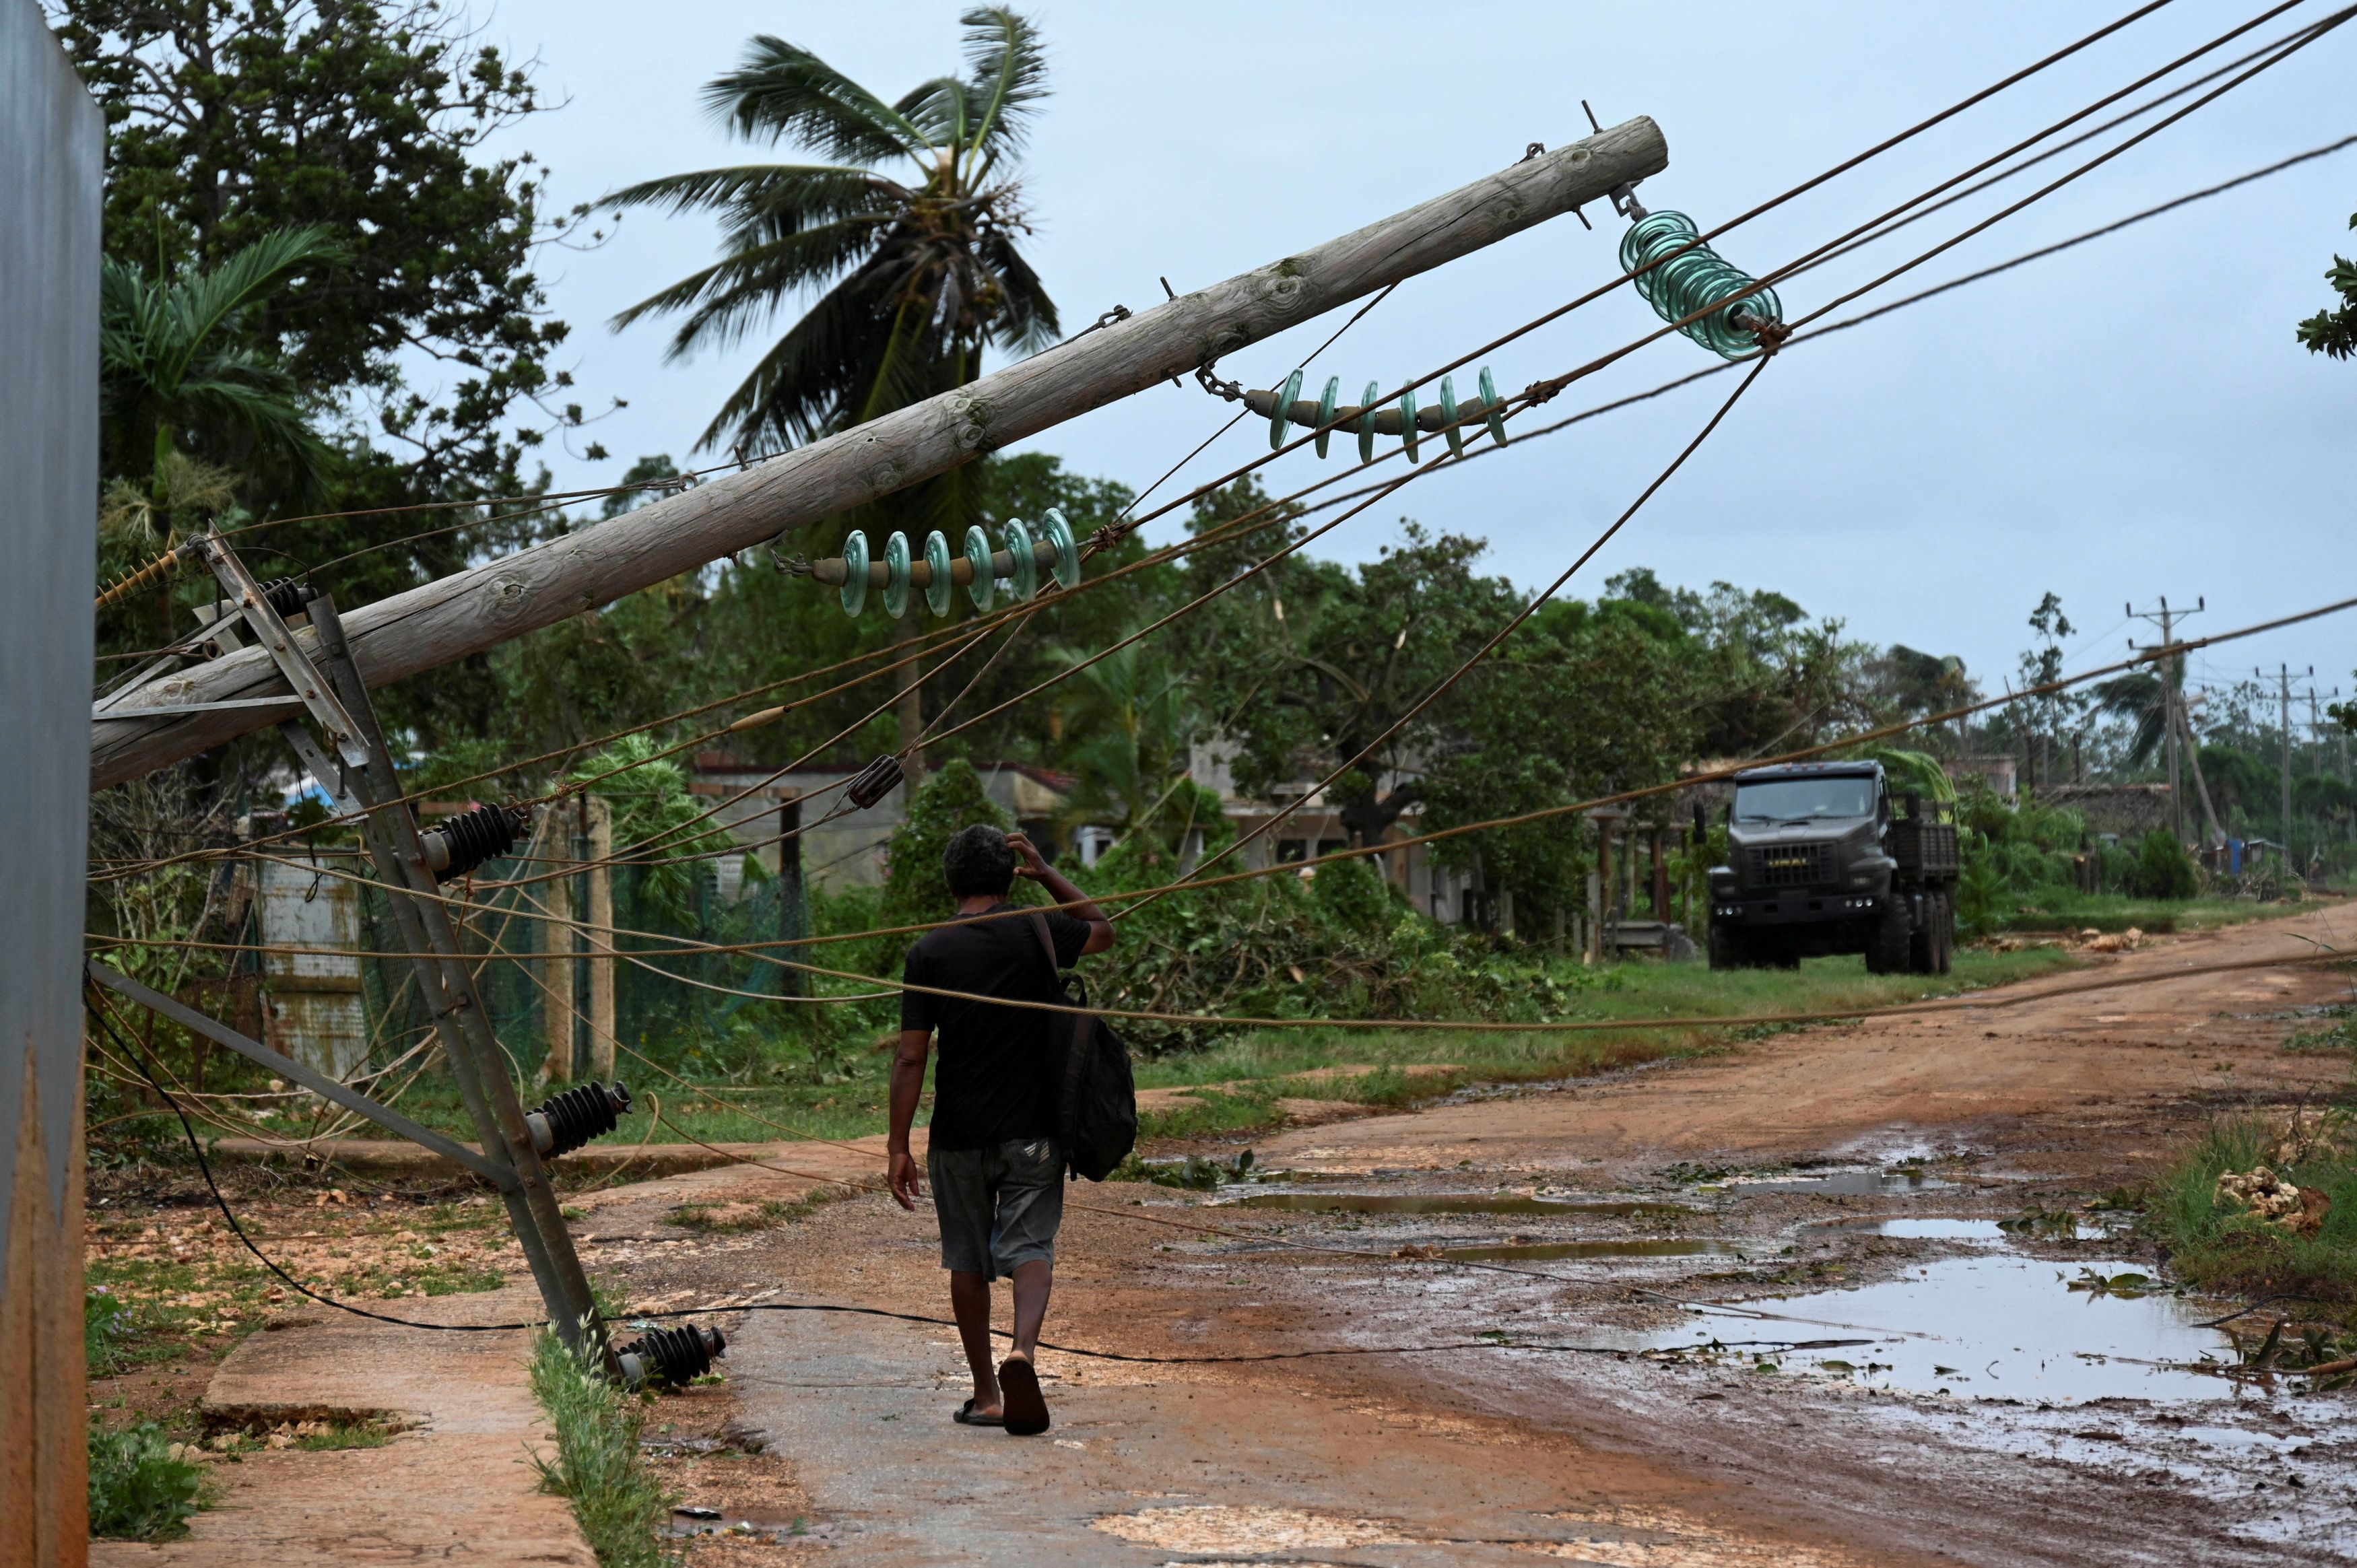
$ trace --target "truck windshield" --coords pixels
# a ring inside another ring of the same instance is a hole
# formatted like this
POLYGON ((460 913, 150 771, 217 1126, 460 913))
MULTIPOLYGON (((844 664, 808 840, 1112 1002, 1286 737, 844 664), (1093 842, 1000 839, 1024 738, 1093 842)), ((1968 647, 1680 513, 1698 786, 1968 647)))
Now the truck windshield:
POLYGON ((1790 822, 1825 818, 1857 818, 1872 814, 1875 781, 1869 777, 1827 776, 1761 781, 1738 785, 1733 811, 1738 822, 1790 822))

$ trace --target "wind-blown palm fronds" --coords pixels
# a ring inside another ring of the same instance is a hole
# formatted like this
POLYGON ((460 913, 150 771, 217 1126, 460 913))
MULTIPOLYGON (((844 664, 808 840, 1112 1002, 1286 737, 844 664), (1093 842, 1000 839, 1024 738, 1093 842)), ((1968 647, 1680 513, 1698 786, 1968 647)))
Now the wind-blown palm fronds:
POLYGON ((1079 650, 1060 648, 1050 652, 1050 663, 1075 670, 1058 704, 1063 744, 1061 760, 1079 779, 1070 804, 1073 820, 1114 825, 1125 837, 1150 825, 1187 768, 1197 722, 1187 682, 1170 666, 1152 659, 1133 644, 1081 667, 1088 657, 1079 650))
POLYGON ((329 451, 309 423, 307 401, 285 371, 237 336, 245 314, 298 276, 340 259, 345 252, 319 227, 269 233, 210 269, 153 278, 117 258, 104 261, 101 279, 102 397, 111 473, 126 474, 146 469, 154 475, 158 504, 166 504, 172 457, 186 436, 196 435, 209 457, 243 459, 237 446, 282 461, 298 492, 317 486, 329 451))
POLYGON ((2134 726, 2127 755, 2130 764, 2140 766, 2149 760, 2162 744, 2168 731, 2169 706, 2162 676, 2151 671, 2136 671, 2099 682, 2092 688, 2098 711, 2130 720, 2134 726))
POLYGON ((819 295, 730 394, 700 438, 699 446, 770 451, 861 422, 972 380, 984 346, 1030 352, 1058 336, 1057 310, 1016 242, 1029 231, 1011 166, 1046 90, 1046 59, 1032 24, 1004 7, 965 13, 967 75, 929 80, 889 104, 804 48, 767 35, 755 38, 742 64, 707 85, 706 105, 744 140, 797 144, 834 163, 752 164, 690 172, 633 185, 607 199, 615 205, 717 213, 724 235, 721 259, 618 315, 617 329, 650 315, 684 313, 666 357, 736 346, 806 292, 819 295))

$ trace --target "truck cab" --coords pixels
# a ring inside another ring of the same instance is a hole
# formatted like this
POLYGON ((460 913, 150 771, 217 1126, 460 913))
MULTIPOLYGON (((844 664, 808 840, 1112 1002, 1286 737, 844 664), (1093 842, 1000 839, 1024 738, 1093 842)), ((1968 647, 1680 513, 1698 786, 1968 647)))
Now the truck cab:
POLYGON ((1952 950, 1957 846, 1952 811, 1912 792, 1896 800, 1878 761, 1788 764, 1738 772, 1727 822, 1728 862, 1707 872, 1711 896, 1709 957, 1712 968, 1793 967, 1805 956, 1861 953, 1870 972, 1946 972, 1952 950))

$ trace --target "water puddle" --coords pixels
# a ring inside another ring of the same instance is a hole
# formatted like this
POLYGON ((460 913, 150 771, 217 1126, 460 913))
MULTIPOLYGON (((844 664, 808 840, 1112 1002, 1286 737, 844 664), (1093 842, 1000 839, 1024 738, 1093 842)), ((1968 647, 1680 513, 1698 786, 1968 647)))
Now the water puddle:
POLYGON ((1447 1214, 1559 1215, 1620 1217, 1651 1214, 1672 1215, 1693 1212, 1684 1206, 1661 1202, 1631 1201, 1577 1202, 1529 1197, 1475 1194, 1392 1195, 1292 1193, 1259 1193, 1232 1200, 1229 1206, 1297 1211, 1366 1214, 1447 1214))
POLYGON ((1803 1227, 1805 1231, 1815 1234, 1834 1233, 1847 1236, 1871 1235, 1898 1239, 1972 1240, 1999 1243, 2009 1239, 1997 1221, 1947 1218, 1868 1217, 1822 1221, 1803 1227))
MULTIPOLYGON (((2008 1255, 1979 1255, 1932 1262, 1888 1283, 1760 1302, 1760 1307, 1783 1316, 1880 1335, 1872 1345, 1827 1352, 1789 1353, 1779 1359, 1782 1371, 1826 1370, 1873 1385, 1964 1397, 2068 1402, 2107 1398, 2201 1400, 2232 1397, 2233 1384, 2184 1368, 2184 1364, 2237 1359, 2222 1330, 2197 1326, 2201 1307, 2168 1294, 2126 1294, 2071 1289, 2072 1281, 2050 1262, 2008 1255)), ((1694 1342, 1697 1319, 1691 1318, 1652 1337, 1658 1348, 1694 1342)), ((2139 1276, 2133 1263, 2097 1263, 2093 1273, 2139 1276)))
POLYGON ((1694 1239, 1656 1239, 1649 1240, 1609 1240, 1538 1243, 1516 1243, 1442 1249, 1442 1256, 1452 1261, 1476 1262, 1658 1257, 1702 1255, 1737 1255, 1743 1250, 1738 1243, 1694 1239))
POLYGON ((1910 1167, 1828 1171, 1810 1176, 1755 1179, 1737 1177, 1724 1184, 1724 1189, 1733 1194, 1774 1193, 1804 1194, 1836 1197, 1871 1197, 1948 1188, 1952 1184, 1910 1167))

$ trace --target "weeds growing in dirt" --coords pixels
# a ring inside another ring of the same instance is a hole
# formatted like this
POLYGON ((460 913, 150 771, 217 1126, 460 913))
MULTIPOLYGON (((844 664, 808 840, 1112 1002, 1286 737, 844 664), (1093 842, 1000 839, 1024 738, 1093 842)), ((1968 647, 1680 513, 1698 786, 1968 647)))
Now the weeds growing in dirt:
POLYGON ((2172 1267, 2183 1281, 2201 1288, 2255 1295, 2277 1294, 2337 1304, 2357 1304, 2357 1149, 2352 1149, 2350 1123, 2340 1116, 2284 1128, 2255 1116, 2220 1118, 2154 1187, 2142 1221, 2146 1230, 2170 1250, 2172 1267), (2270 1169, 2284 1183, 2316 1195, 2300 1213, 2268 1219, 2220 1191, 2221 1176, 2270 1169))
POLYGON ((201 1466, 183 1456, 183 1450, 159 1424, 146 1422, 113 1431, 93 1425, 87 1435, 89 1528, 91 1537, 167 1541, 187 1534, 187 1520, 203 1506, 206 1477, 201 1466))
POLYGON ((553 1332, 544 1331, 535 1342, 531 1375, 532 1390, 554 1425, 557 1453, 554 1463, 535 1457, 544 1490, 567 1499, 602 1568, 666 1568, 677 1559, 662 1548, 658 1532, 667 1521, 671 1501, 646 1466, 639 1445, 644 1416, 636 1397, 605 1380, 593 1360, 568 1348, 553 1332))

